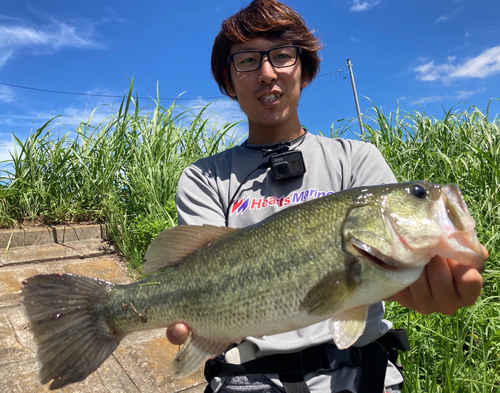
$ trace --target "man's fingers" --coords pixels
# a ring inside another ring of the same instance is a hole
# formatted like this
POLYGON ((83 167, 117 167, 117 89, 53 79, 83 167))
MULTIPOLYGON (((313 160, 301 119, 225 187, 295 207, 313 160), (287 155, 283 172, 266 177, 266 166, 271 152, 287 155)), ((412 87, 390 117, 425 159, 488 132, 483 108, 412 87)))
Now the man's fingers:
POLYGON ((470 306, 474 304, 481 293, 483 282, 481 274, 474 268, 464 265, 458 265, 452 270, 453 276, 462 307, 466 306, 470 306))
POLYGON ((486 260, 489 258, 489 253, 485 246, 483 245, 481 245, 483 252, 483 254, 486 260))
POLYGON ((182 323, 177 323, 168 327, 166 334, 168 339, 172 344, 177 345, 181 345, 185 342, 188 337, 190 333, 190 330, 188 326, 182 323))
POLYGON ((426 270, 434 311, 436 311, 446 315, 453 315, 460 307, 460 297, 456 288, 452 271, 458 264, 456 261, 450 260, 440 257, 436 257, 432 262, 428 264, 426 270))
POLYGON ((434 312, 433 307, 432 308, 433 302, 432 291, 431 291, 427 273, 428 265, 427 265, 422 272, 419 278, 412 284, 407 288, 404 294, 404 300, 406 304, 401 304, 407 307, 414 309, 421 313, 425 315, 434 312))

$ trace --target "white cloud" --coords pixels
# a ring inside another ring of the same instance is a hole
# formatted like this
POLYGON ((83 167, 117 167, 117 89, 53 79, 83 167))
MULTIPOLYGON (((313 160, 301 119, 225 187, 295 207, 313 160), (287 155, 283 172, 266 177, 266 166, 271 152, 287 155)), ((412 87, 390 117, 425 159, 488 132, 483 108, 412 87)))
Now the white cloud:
POLYGON ((458 78, 483 78, 500 72, 500 46, 496 46, 485 51, 478 56, 467 61, 456 69, 451 75, 451 77, 458 78))
POLYGON ((453 93, 447 93, 443 95, 438 95, 422 97, 414 100, 413 101, 414 104, 421 105, 432 103, 441 103, 444 101, 455 101, 455 102, 466 99, 476 94, 485 92, 488 89, 484 88, 480 88, 473 90, 460 90, 453 93))
POLYGON ((495 74, 500 73, 500 45, 486 50, 478 56, 458 64, 454 64, 456 56, 449 56, 446 63, 438 65, 433 60, 414 68, 414 70, 417 74, 417 79, 424 81, 440 81, 447 83, 454 79, 477 78, 485 78, 495 74))
POLYGON ((100 48, 102 45, 90 39, 91 32, 78 32, 76 26, 71 26, 64 22, 54 21, 51 25, 40 28, 36 28, 28 26, 0 26, 0 48, 16 48, 30 46, 44 46, 51 47, 56 50, 65 47, 88 48, 100 48))
POLYGON ((13 50, 7 50, 0 54, 0 68, 4 66, 2 65, 5 65, 7 61, 11 58, 13 54, 13 50))
MULTIPOLYGON (((54 117, 58 114, 63 115, 55 120, 53 124, 65 130, 72 130, 82 122, 94 127, 105 124, 117 113, 121 99, 117 98, 93 97, 83 97, 80 105, 73 105, 63 108, 52 110, 51 113, 44 113, 37 118, 42 121, 46 121, 54 117)), ((207 121, 208 128, 216 127, 217 128, 226 123, 242 122, 232 129, 238 138, 243 136, 248 133, 248 127, 246 123, 246 116, 241 110, 238 103, 229 99, 213 100, 209 100, 202 98, 196 99, 176 102, 177 108, 175 113, 178 114, 182 112, 189 111, 180 122, 185 124, 189 124, 194 116, 197 116, 204 107, 208 105, 202 115, 202 119, 207 121)), ((141 116, 152 115, 152 111, 157 104, 152 100, 140 99, 141 116)), ((103 94, 123 96, 123 92, 118 92, 98 88, 85 92, 88 94, 103 94)), ((167 108, 172 103, 167 102, 167 108)))
POLYGON ((60 119, 60 123, 62 123, 66 126, 70 127, 74 127, 78 126, 82 122, 95 127, 104 124, 111 119, 115 112, 110 105, 103 105, 96 108, 94 107, 68 107, 64 109, 64 117, 60 119))
POLYGON ((440 16, 436 21, 436 23, 445 22, 456 16, 461 10, 462 7, 457 7, 459 8, 454 9, 451 13, 440 16))
MULTIPOLYGON (((73 104, 69 106, 61 108, 53 109, 51 114, 45 112, 44 117, 50 119, 58 115, 52 113, 55 113, 62 116, 56 120, 56 123, 65 127, 74 128, 83 122, 97 128, 101 123, 106 124, 118 111, 122 98, 91 96, 82 96, 73 104)), ((117 91, 98 87, 86 91, 85 94, 105 95, 112 96, 123 97, 126 91, 117 91)), ((145 112, 148 112, 146 107, 145 112)))
POLYGON ((122 23, 124 23, 128 22, 128 20, 119 16, 117 12, 113 9, 107 6, 104 7, 104 9, 112 16, 108 17, 104 17, 101 21, 101 23, 105 23, 111 21, 122 23))
POLYGON ((456 98, 461 100, 462 99, 466 99, 476 94, 484 92, 488 89, 485 88, 478 88, 480 89, 472 90, 460 90, 456 92, 456 98))
MULTIPOLYGON (((52 104, 50 109, 46 110, 47 104, 39 105, 32 105, 28 108, 18 108, 18 106, 5 106, 6 110, 0 113, 0 130, 14 130, 16 135, 25 133, 40 127, 48 121, 51 120, 49 128, 55 128, 63 133, 74 130, 76 126, 83 122, 94 126, 98 126, 100 122, 105 121, 118 111, 121 98, 97 97, 82 96, 71 101, 71 105, 54 107, 52 104)), ((0 102, 11 102, 15 100, 19 102, 15 95, 15 89, 10 89, 3 90, 4 86, 0 85, 0 102)), ((85 93, 90 94, 96 94, 123 95, 123 92, 118 92, 96 88, 85 93)), ((0 141, 2 136, 0 132, 0 141)))
POLYGON ((15 18, 0 18, 4 20, 9 20, 8 24, 0 25, 0 68, 19 51, 27 49, 34 53, 59 51, 64 48, 71 47, 81 49, 96 49, 103 48, 103 45, 93 39, 94 31, 93 25, 87 21, 86 23, 72 24, 56 20, 52 18, 47 24, 39 26, 34 26, 15 18))
POLYGON ((12 161, 11 152, 14 152, 14 146, 12 142, 10 141, 0 141, 0 168, 3 168, 6 163, 3 161, 12 161))
POLYGON ((435 65, 433 60, 425 64, 419 66, 414 69, 419 75, 417 75, 417 79, 424 81, 435 81, 439 79, 446 79, 446 76, 450 74, 456 67, 449 63, 440 65, 435 65))
POLYGON ((0 20, 12 20, 19 21, 23 22, 24 21, 20 18, 13 17, 5 15, 0 15, 0 20))
MULTIPOLYGON (((201 98, 200 99, 190 100, 183 105, 186 108, 193 109, 193 113, 197 115, 202 108, 209 104, 210 104, 202 116, 203 119, 208 119, 208 123, 210 127, 218 127, 226 123, 241 122, 233 129, 235 137, 240 138, 248 134, 248 124, 246 123, 247 117, 241 110, 239 104, 235 101, 228 99, 224 99, 213 101, 211 101, 201 98)), ((229 135, 234 134, 231 131, 229 135)))
POLYGON ((426 97, 422 97, 413 101, 416 105, 417 104, 421 105, 431 103, 442 102, 445 98, 446 97, 438 96, 428 96, 426 97))
POLYGON ((14 100, 14 94, 13 90, 9 87, 8 86, 0 85, 0 102, 10 103, 11 102, 14 100))
POLYGON ((353 0, 353 4, 350 8, 350 11, 357 12, 364 11, 368 10, 377 5, 380 4, 380 0, 365 0, 367 1, 361 0, 353 0))

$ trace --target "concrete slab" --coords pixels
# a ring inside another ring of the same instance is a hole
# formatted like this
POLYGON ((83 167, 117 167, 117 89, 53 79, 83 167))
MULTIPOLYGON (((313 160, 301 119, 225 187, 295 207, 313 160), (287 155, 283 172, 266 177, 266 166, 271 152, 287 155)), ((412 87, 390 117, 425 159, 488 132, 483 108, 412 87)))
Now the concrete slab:
POLYGON ((14 265, 44 262, 55 260, 81 259, 98 257, 104 255, 110 254, 114 252, 114 247, 107 242, 99 241, 82 241, 78 242, 59 244, 49 244, 34 246, 13 247, 8 250, 7 254, 4 253, 0 254, 0 260, 3 266, 10 266, 14 265))
POLYGON ((6 364, 26 359, 27 358, 33 358, 33 354, 28 349, 24 347, 19 343, 15 334, 6 316, 2 315, 0 318, 0 363, 1 369, 6 364))
MULTIPOLYGON (((99 393, 103 392, 110 393, 127 393, 150 392, 139 390, 131 380, 130 380, 114 357, 112 356, 95 372, 88 377, 84 381, 70 385, 57 391, 63 393, 68 393, 72 392, 79 393, 99 393)), ((2 382, 2 392, 22 393, 31 392, 35 393, 42 392, 50 392, 48 389, 49 384, 41 385, 38 378, 38 367, 36 361, 21 362, 7 365, 0 370, 0 379, 2 382), (21 378, 13 378, 14 374, 21 378), (4 389, 4 383, 9 385, 4 389)), ((166 393, 173 393, 176 391, 156 390, 151 392, 166 393)), ((191 389, 184 392, 194 393, 203 392, 203 390, 192 391, 191 389)))
POLYGON ((0 368, 0 379, 2 382, 2 391, 8 393, 26 393, 24 392, 36 393, 49 392, 47 386, 43 386, 39 383, 38 376, 38 372, 36 369, 36 359, 32 359, 3 365, 0 368))
POLYGON ((79 241, 95 241, 107 239, 107 233, 106 226, 102 224, 91 224, 89 225, 57 226, 49 227, 40 227, 21 229, 0 229, 0 250, 5 250, 10 241, 10 247, 24 247, 38 245, 65 243, 79 241))
POLYGON ((32 266, 35 271, 37 275, 40 274, 55 274, 60 273, 58 274, 64 273, 63 266, 68 262, 82 261, 80 259, 71 259, 62 261, 58 260, 41 263, 35 264, 30 264, 27 266, 32 266))
MULTIPOLYGON (((16 307, 0 314, 0 384, 2 393, 5 382, 12 380, 13 386, 6 391, 19 392, 44 392, 49 390, 38 382, 38 369, 36 363, 36 346, 29 328, 29 324, 20 307, 16 307), (21 384, 15 376, 21 376, 27 380, 21 384)), ((91 382, 79 383, 61 390, 61 392, 118 392, 135 393, 139 391, 120 365, 112 355, 107 361, 102 364, 96 375, 92 375, 87 378, 92 380, 91 382)))
POLYGON ((179 380, 172 379, 168 373, 168 366, 175 356, 179 348, 170 344, 166 337, 156 337, 158 338, 139 343, 132 340, 122 342, 115 352, 114 355, 129 376, 141 392, 178 392, 206 383, 201 369, 190 377, 179 380))
POLYGON ((57 239, 59 243, 64 243, 80 241, 97 241, 106 238, 105 227, 104 225, 97 224, 95 225, 85 225, 56 228, 57 234, 57 239))
POLYGON ((48 261, 56 259, 60 260, 78 258, 82 255, 79 252, 71 248, 58 244, 49 244, 41 246, 14 247, 9 249, 7 255, 2 254, 1 260, 4 266, 19 264, 25 264, 33 262, 37 262, 48 261))
POLYGON ((31 268, 26 268, 19 270, 0 270, 0 307, 6 307, 15 305, 19 303, 19 292, 22 287, 22 282, 23 280, 36 274, 35 270, 31 268))
POLYGON ((18 342, 35 357, 36 353, 36 345, 33 339, 33 337, 29 329, 29 323, 21 307, 16 307, 8 310, 5 314, 15 335, 18 342))
POLYGON ((113 259, 109 258, 94 259, 84 263, 77 263, 65 264, 62 268, 63 272, 73 274, 93 277, 105 280, 114 283, 125 284, 131 282, 129 276, 122 271, 114 261, 113 259))
POLYGON ((47 227, 43 227, 41 228, 36 228, 24 229, 24 244, 21 246, 27 246, 46 245, 51 244, 58 243, 57 238, 57 233, 55 228, 47 227))
POLYGON ((102 364, 96 372, 100 377, 103 383, 107 388, 109 392, 114 392, 135 393, 140 391, 129 377, 125 372, 120 364, 112 354, 103 364, 102 364))
MULTIPOLYGON (((9 240, 15 239, 17 243, 11 244, 6 257, 0 249, 0 392, 16 393, 33 392, 48 392, 48 385, 42 386, 38 379, 38 368, 36 360, 36 345, 29 330, 29 324, 21 308, 19 296, 23 280, 36 274, 69 273, 96 277, 116 283, 124 284, 132 282, 124 261, 113 253, 114 249, 101 240, 105 237, 105 226, 89 227, 75 227, 71 229, 61 228, 35 228, 25 231, 0 231, 0 246, 5 248, 9 240)), ((177 353, 178 347, 170 344, 165 336, 165 328, 150 331, 138 332, 125 338, 113 355, 108 358, 95 373, 91 374, 85 381, 64 388, 60 392, 97 393, 103 392, 120 393, 154 392, 167 393, 181 392, 188 393, 202 393, 206 385, 201 369, 196 372, 194 376, 181 380, 172 380, 168 373, 168 365, 177 353)))
POLYGON ((207 385, 206 381, 196 386, 191 387, 182 391, 184 393, 204 393, 207 385))
MULTIPOLYGON (((41 385, 38 376, 38 366, 36 360, 29 360, 14 363, 10 363, 0 367, 0 377, 2 393, 41 393, 50 392, 48 388, 49 384, 41 385)), ((110 390, 106 384, 102 381, 101 376, 97 373, 93 373, 82 382, 70 385, 57 391, 63 393, 106 393, 113 392, 117 393, 122 391, 116 390, 110 390)))
POLYGON ((25 235, 24 230, 17 230, 12 229, 8 230, 0 230, 0 248, 3 252, 10 243, 10 247, 15 247, 24 246, 24 237, 25 235))
POLYGON ((117 252, 115 248, 110 242, 99 240, 100 241, 90 240, 85 240, 84 241, 72 242, 68 242, 63 244, 65 247, 69 247, 80 253, 81 258, 92 258, 110 254, 117 252))

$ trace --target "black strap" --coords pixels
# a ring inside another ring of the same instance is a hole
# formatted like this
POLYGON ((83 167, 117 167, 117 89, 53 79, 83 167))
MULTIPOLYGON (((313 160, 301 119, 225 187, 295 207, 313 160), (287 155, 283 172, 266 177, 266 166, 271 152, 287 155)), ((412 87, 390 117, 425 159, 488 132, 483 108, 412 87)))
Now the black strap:
POLYGON ((378 339, 377 342, 381 344, 385 349, 388 353, 390 361, 399 368, 403 367, 397 362, 398 356, 398 351, 410 351, 411 348, 409 342, 406 331, 405 329, 392 329, 386 334, 378 339))
POLYGON ((388 355, 382 346, 379 343, 375 342, 366 346, 363 359, 362 370, 359 388, 358 389, 358 393, 383 392, 385 384, 385 376, 387 367, 388 355))
POLYGON ((393 329, 379 339, 365 347, 362 368, 362 373, 359 388, 359 393, 372 392, 383 392, 388 359, 399 368, 403 367, 397 363, 398 351, 409 351, 410 347, 407 335, 405 329, 393 329))
POLYGON ((284 388, 286 393, 311 393, 306 383, 302 374, 279 374, 279 378, 284 388))
POLYGON ((287 393, 310 393, 302 375, 312 372, 323 372, 337 369, 347 365, 354 367, 362 366, 362 373, 358 393, 382 392, 384 388, 385 375, 388 359, 395 365, 397 362, 398 350, 407 352, 410 348, 405 329, 390 330, 390 331, 376 341, 361 348, 354 347, 341 351, 332 344, 324 344, 308 348, 296 353, 271 355, 240 364, 227 364, 221 356, 206 362, 205 369, 205 376, 209 384, 204 392, 211 393, 210 382, 216 376, 222 377, 226 376, 252 374, 278 374, 287 393), (338 354, 348 352, 350 362, 336 361, 331 363, 328 357, 328 350, 334 348, 338 354))
MULTIPOLYGON (((304 374, 315 372, 329 371, 332 369, 330 363, 327 353, 329 347, 338 351, 334 344, 321 344, 295 353, 271 355, 256 359, 240 364, 231 364, 224 362, 222 358, 217 357, 208 361, 205 366, 205 377, 209 380, 216 376, 225 376, 251 374, 267 374, 272 373, 282 375, 304 374)), ((349 353, 352 361, 352 366, 357 366, 361 365, 360 348, 350 348, 345 350, 349 353)), ((339 368, 346 365, 342 362, 334 368, 339 368)))

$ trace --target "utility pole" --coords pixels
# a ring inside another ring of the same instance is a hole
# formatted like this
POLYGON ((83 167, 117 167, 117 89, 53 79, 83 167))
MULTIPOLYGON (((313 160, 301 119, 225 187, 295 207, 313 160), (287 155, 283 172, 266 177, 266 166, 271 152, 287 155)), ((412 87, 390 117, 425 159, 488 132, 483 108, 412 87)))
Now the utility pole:
POLYGON ((362 135, 364 134, 364 130, 362 120, 362 114, 361 114, 358 100, 354 77, 352 69, 352 65, 349 58, 348 60, 347 58, 347 68, 348 66, 351 81, 353 92, 355 102, 358 118, 361 134, 362 135))

